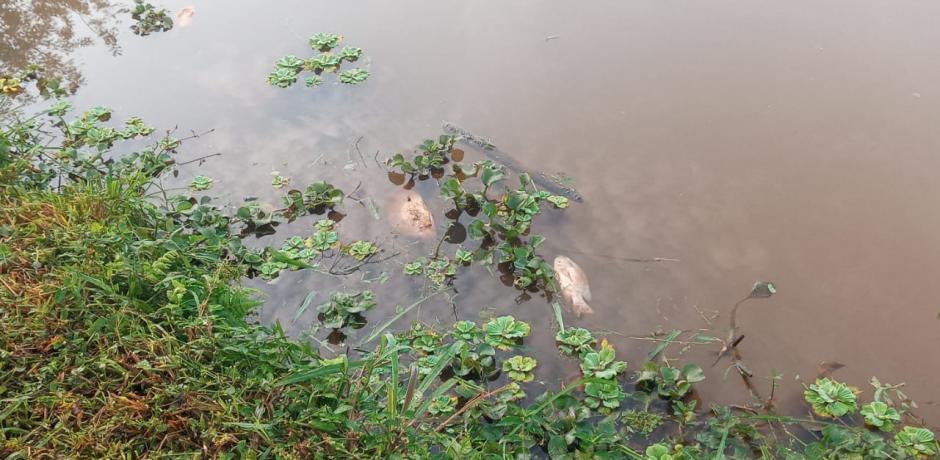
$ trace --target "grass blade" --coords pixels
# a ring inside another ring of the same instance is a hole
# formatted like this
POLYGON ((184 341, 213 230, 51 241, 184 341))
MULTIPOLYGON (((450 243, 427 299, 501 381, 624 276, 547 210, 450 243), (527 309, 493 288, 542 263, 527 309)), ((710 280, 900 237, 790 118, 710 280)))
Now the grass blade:
POLYGON ((661 353, 681 334, 681 330, 676 329, 671 331, 669 335, 662 341, 659 344, 655 349, 648 354, 647 361, 652 361, 661 353))
POLYGON ((405 398, 402 408, 403 411, 407 411, 413 399, 417 384, 417 367, 414 365, 412 365, 405 398))
POLYGON ((365 362, 361 360, 356 361, 350 361, 346 363, 339 363, 326 365, 307 371, 299 373, 294 373, 274 383, 275 387, 283 386, 306 382, 315 379, 329 375, 343 373, 348 369, 361 367, 365 362))
POLYGON ((458 379, 456 378, 452 378, 437 387, 429 397, 425 398, 415 412, 414 416, 409 423, 409 426, 420 419, 427 411, 431 404, 434 400, 448 391, 457 383, 458 379))
POLYGON ((316 297, 317 293, 316 291, 312 291, 307 294, 300 307, 295 314, 291 322, 292 326, 299 319, 308 308, 315 297, 316 297))
POLYGON ((561 305, 557 302, 553 302, 551 304, 558 327, 560 332, 564 332, 565 328, 561 310, 561 305))
MULTIPOLYGON (((397 416, 398 404, 399 377, 399 356, 397 352, 390 356, 391 377, 387 383, 388 392, 387 407, 389 420, 394 420, 397 416)), ((394 341, 394 337, 387 333, 385 341, 391 342, 394 341)))
POLYGON ((399 312, 382 325, 378 327, 366 338, 359 343, 356 347, 361 347, 366 344, 377 338, 396 321, 416 307, 440 292, 442 291, 436 291, 418 300, 409 306, 399 312))
POLYGON ((446 366, 450 365, 458 349, 458 344, 462 344, 464 342, 459 341, 452 344, 441 354, 440 358, 429 374, 425 376, 417 388, 417 393, 422 396, 439 376, 446 366))

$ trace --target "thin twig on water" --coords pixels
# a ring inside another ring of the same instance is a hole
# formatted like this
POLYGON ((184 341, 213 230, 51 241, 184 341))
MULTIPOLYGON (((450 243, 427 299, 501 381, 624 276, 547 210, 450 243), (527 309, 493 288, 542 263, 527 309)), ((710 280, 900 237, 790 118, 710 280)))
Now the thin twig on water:
POLYGON ((184 166, 192 163, 204 161, 204 160, 217 156, 221 156, 222 154, 221 152, 217 152, 215 153, 203 156, 190 160, 183 162, 177 163, 178 166, 184 166))
POLYGON ((359 148, 359 144, 363 138, 363 136, 359 136, 359 137, 355 142, 355 148, 359 156, 361 164, 362 164, 364 168, 368 168, 368 167, 364 160, 362 153, 359 148))

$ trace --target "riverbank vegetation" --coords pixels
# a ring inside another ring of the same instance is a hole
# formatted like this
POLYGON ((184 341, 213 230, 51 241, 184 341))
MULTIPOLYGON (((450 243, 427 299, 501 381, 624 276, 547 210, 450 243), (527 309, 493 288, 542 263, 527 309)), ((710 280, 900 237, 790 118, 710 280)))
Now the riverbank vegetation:
MULTIPOLYGON (((513 177, 492 161, 466 165, 454 158, 454 136, 425 141, 411 155, 394 156, 389 164, 415 180, 436 180, 442 198, 454 205, 453 223, 464 213, 473 217, 465 231, 474 243, 447 253, 441 248, 411 263, 398 276, 426 276, 438 292, 447 292, 451 280, 470 267, 487 266, 508 275, 521 296, 539 292, 552 304, 558 330, 537 330, 511 316, 459 322, 441 330, 417 322, 410 326, 394 323, 407 308, 344 353, 325 355, 309 342, 288 338, 277 324, 267 327, 251 320, 260 296, 239 284, 244 277, 276 278, 283 270, 312 270, 328 266, 343 273, 382 254, 375 242, 346 240, 327 212, 343 206, 344 193, 325 181, 286 191, 281 208, 271 211, 253 202, 230 206, 201 193, 213 184, 206 176, 178 195, 162 183, 185 165, 176 159, 186 139, 159 136, 143 120, 96 107, 77 115, 67 101, 58 101, 35 117, 10 113, 0 130, 0 457, 5 458, 471 458, 594 458, 673 459, 724 458, 927 458, 938 454, 936 437, 912 413, 911 401, 895 386, 872 380, 873 391, 865 392, 825 377, 805 388, 806 416, 778 415, 771 399, 755 405, 699 408, 693 386, 705 378, 700 366, 669 359, 670 338, 650 351, 648 363, 630 364, 618 360, 612 344, 587 330, 564 326, 551 268, 537 252, 544 238, 533 231, 542 211, 567 207, 567 199, 538 190, 525 175, 513 177), (534 334, 552 334, 558 346, 557 359, 577 360, 581 375, 573 381, 545 390, 534 382, 541 365, 519 347, 534 334), (281 247, 251 247, 244 237, 277 231, 278 223, 309 220, 310 233, 289 238, 281 247), (149 147, 132 148, 147 139, 149 147)), ((318 308, 324 328, 359 327, 379 300, 369 292, 335 292, 318 308)))

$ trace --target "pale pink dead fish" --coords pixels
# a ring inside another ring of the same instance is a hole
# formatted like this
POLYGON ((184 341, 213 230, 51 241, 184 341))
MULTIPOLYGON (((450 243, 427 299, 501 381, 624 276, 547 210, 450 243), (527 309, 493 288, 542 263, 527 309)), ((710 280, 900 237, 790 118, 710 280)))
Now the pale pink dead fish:
POLYGON ((176 26, 181 28, 189 25, 192 21, 195 11, 195 6, 186 6, 180 10, 176 16, 176 26))
POLYGON ((584 314, 592 314, 593 310, 588 303, 591 299, 590 289, 587 277, 581 268, 568 257, 559 255, 555 259, 553 265, 555 276, 563 298, 578 317, 584 314))
POLYGON ((395 230, 405 235, 421 237, 432 237, 436 234, 433 217, 429 209, 419 194, 413 191, 401 191, 393 195, 387 208, 389 220, 395 230))

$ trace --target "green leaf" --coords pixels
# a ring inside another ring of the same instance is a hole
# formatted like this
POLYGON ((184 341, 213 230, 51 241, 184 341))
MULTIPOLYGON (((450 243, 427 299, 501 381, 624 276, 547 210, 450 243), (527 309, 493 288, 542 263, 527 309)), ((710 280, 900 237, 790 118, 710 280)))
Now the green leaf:
POLYGON ((484 222, 480 220, 473 220, 467 227, 467 231, 470 238, 475 239, 483 239, 487 234, 484 222))
POLYGON ((488 188, 500 180, 504 179, 505 175, 501 167, 485 167, 482 169, 480 179, 484 186, 488 188))
POLYGON ((462 249, 457 249, 455 255, 455 260, 462 263, 468 264, 472 261, 473 253, 469 251, 462 249))
POLYGON ((678 329, 674 329, 664 340, 661 341, 655 349, 648 354, 647 360, 651 361, 662 352, 680 335, 682 331, 678 329))
POLYGON ((296 322, 304 313, 308 308, 314 298, 316 297, 317 293, 316 291, 310 291, 305 297, 297 311, 294 316, 291 322, 292 324, 296 322))

